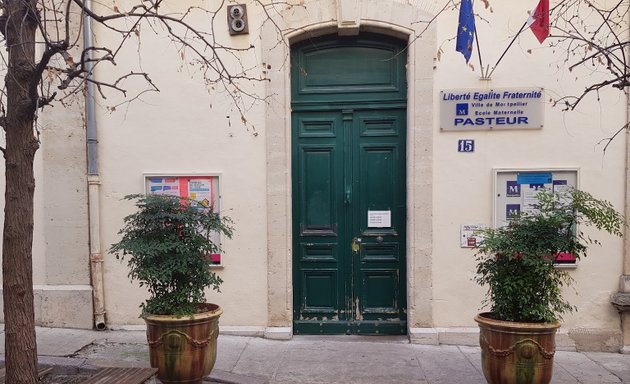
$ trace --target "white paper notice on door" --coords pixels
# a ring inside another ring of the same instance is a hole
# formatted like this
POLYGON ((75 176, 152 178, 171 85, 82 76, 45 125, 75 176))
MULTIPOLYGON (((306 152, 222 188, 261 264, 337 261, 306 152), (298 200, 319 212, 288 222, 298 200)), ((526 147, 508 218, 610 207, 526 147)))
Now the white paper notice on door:
POLYGON ((387 228, 391 227, 391 210, 368 210, 368 215, 367 220, 368 224, 368 228, 387 228))

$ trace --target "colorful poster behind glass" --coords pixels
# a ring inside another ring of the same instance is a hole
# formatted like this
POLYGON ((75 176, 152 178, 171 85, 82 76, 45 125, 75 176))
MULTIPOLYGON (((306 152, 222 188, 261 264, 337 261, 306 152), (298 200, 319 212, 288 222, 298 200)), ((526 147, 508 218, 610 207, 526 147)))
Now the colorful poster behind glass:
MULTIPOLYGON (((213 212, 220 213, 219 186, 219 176, 147 176, 145 179, 146 189, 146 193, 151 194, 169 195, 173 196, 186 197, 197 202, 200 208, 207 209, 211 209, 213 212)), ((221 265, 221 254, 216 254, 208 255, 212 260, 213 264, 217 265, 221 265)), ((214 233, 209 236, 215 243, 220 244, 220 234, 214 233)))
POLYGON ((147 193, 163 195, 180 196, 179 178, 175 177, 147 177, 147 193))

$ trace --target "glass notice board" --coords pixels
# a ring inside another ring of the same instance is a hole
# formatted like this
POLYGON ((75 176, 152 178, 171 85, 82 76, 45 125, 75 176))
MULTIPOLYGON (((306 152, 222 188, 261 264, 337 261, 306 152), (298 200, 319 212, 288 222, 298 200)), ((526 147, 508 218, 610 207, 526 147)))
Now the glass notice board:
MULTIPOLYGON (((536 193, 542 188, 559 192, 572 188, 578 188, 578 169, 494 169, 494 213, 493 218, 495 228, 507 225, 510 219, 524 213, 531 212, 537 202, 536 193)), ((572 254, 559 253, 555 261, 560 264, 575 264, 575 258, 572 254)))
MULTIPOLYGON (((154 174, 144 176, 145 186, 145 192, 148 194, 156 194, 176 196, 189 198, 197 202, 202 209, 212 209, 215 213, 220 213, 219 175, 164 175, 154 174)), ((209 255, 214 266, 222 266, 222 255, 219 253, 209 255)), ((217 233, 212 233, 211 238, 216 244, 220 244, 220 235, 217 233)))

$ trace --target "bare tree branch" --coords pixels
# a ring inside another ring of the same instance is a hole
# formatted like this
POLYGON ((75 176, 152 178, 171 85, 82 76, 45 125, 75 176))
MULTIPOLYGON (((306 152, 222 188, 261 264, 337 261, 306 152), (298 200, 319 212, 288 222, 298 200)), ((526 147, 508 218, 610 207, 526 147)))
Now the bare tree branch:
POLYGON ((625 131, 626 131, 626 134, 630 129, 630 122, 620 128, 611 136, 607 138, 603 139, 598 142, 598 144, 605 143, 606 143, 602 151, 604 153, 605 153, 609 146, 614 140, 618 135, 625 131))
MULTIPOLYGON (((123 98, 106 107, 111 113, 124 104, 139 100, 149 92, 160 92, 159 88, 142 65, 142 33, 167 38, 183 65, 190 65, 211 91, 226 93, 240 113, 242 122, 247 125, 244 112, 248 104, 266 98, 250 90, 255 82, 268 81, 261 68, 265 67, 263 63, 246 64, 241 55, 252 50, 253 46, 231 46, 217 38, 214 23, 224 21, 225 1, 212 2, 214 8, 195 6, 180 7, 181 11, 168 13, 167 9, 177 9, 178 2, 159 0, 129 0, 130 6, 126 11, 114 5, 109 9, 101 5, 96 11, 89 9, 83 0, 0 0, 0 42, 7 47, 0 52, 0 70, 4 75, 4 85, 0 89, 0 125, 5 132, 6 146, 0 149, 4 156, 6 169, 5 228, 13 228, 3 237, 3 290, 7 333, 5 361, 7 372, 7 382, 36 384, 37 380, 33 310, 32 263, 34 176, 33 166, 40 139, 37 118, 43 107, 59 104, 64 106, 83 97, 87 84, 92 85, 103 101, 113 94, 123 98), (100 25, 103 45, 83 47, 86 18, 100 25), (137 60, 135 64, 126 47, 137 45, 137 60), (117 62, 123 62, 130 67, 118 70, 117 62), (93 70, 101 69, 96 77, 93 70)), ((270 18, 268 10, 273 8, 274 0, 258 1, 253 2, 270 18)), ((284 32, 279 30, 280 42, 284 32)))
POLYGON ((620 0, 606 7, 600 6, 589 0, 566 0, 553 7, 551 21, 551 45, 558 52, 564 52, 564 61, 569 71, 590 71, 593 81, 585 87, 581 94, 563 96, 555 101, 555 105, 562 105, 565 110, 573 110, 589 95, 594 93, 598 95, 599 91, 610 86, 622 90, 627 90, 630 85, 630 71, 628 57, 628 50, 630 46, 628 35, 628 15, 630 11, 630 0, 620 0))

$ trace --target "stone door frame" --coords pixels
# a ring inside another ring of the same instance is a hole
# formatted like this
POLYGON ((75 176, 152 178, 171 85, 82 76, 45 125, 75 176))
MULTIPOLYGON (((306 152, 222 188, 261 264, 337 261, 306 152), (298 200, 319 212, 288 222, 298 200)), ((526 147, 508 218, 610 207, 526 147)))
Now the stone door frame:
POLYGON ((263 61, 268 67, 266 89, 267 197, 268 313, 266 337, 283 339, 292 337, 292 315, 293 295, 292 288, 291 137, 290 45, 310 37, 333 33, 341 35, 354 35, 363 31, 390 35, 409 41, 407 73, 408 88, 407 131, 407 301, 408 334, 413 338, 420 329, 433 327, 432 300, 432 246, 433 123, 434 89, 433 58, 437 50, 435 27, 422 31, 425 25, 416 20, 430 20, 435 10, 408 2, 372 0, 307 1, 293 7, 289 6, 272 15, 273 21, 264 23, 261 30, 263 61))

